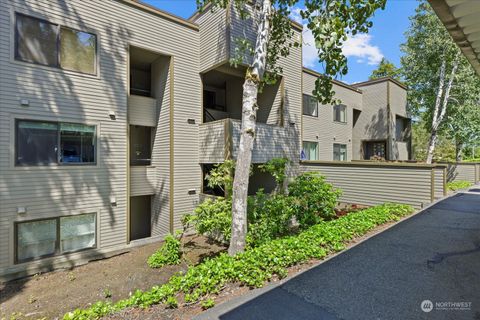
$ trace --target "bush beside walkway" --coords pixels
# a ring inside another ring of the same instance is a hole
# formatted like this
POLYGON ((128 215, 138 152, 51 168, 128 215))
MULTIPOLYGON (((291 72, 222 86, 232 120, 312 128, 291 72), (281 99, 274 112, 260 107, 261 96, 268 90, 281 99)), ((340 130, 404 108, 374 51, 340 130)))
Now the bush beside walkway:
POLYGON ((148 307, 154 304, 165 303, 167 307, 177 307, 180 301, 184 303, 191 303, 196 302, 212 294, 218 293, 224 285, 230 282, 236 282, 253 287, 260 287, 275 276, 282 278, 286 276, 288 267, 305 262, 314 258, 320 259, 331 253, 343 250, 348 242, 354 238, 365 234, 377 226, 389 222, 398 220, 414 211, 412 207, 405 205, 385 204, 356 212, 332 221, 322 222, 296 235, 280 238, 251 249, 234 257, 223 254, 188 269, 186 273, 174 276, 164 285, 154 287, 148 291, 137 290, 130 298, 113 303, 105 301, 99 301, 87 309, 78 309, 72 312, 65 314, 64 319, 73 319, 78 320, 99 318, 119 311, 129 307, 148 307))

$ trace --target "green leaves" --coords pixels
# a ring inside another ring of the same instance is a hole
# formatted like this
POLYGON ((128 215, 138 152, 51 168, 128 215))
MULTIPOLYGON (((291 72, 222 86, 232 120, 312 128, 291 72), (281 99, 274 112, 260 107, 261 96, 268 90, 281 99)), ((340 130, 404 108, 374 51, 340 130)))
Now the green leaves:
POLYGON ((369 78, 370 80, 385 77, 392 77, 393 79, 400 80, 401 70, 398 68, 392 63, 385 58, 382 58, 382 59, 377 68, 377 69, 373 70, 371 75, 369 78))
MULTIPOLYGON (((251 247, 291 233, 292 228, 292 220, 295 218, 303 229, 324 220, 328 220, 334 217, 334 209, 341 191, 334 190, 331 184, 326 183, 323 177, 315 173, 308 173, 298 176, 289 186, 289 195, 283 193, 268 195, 261 190, 254 196, 249 196, 247 208, 248 227, 247 242, 251 247)), ((219 242, 228 243, 231 236, 231 225, 232 217, 231 210, 232 204, 231 199, 220 197, 213 200, 208 199, 199 205, 192 214, 184 216, 183 220, 184 224, 193 226, 199 234, 203 234, 219 242)), ((273 159, 266 164, 262 166, 262 170, 271 173, 279 183, 285 179, 285 166, 289 160, 283 159, 273 159)))
MULTIPOLYGON (((81 309, 65 314, 64 320, 73 320, 96 319, 129 307, 148 307, 154 304, 165 303, 167 307, 174 308, 178 306, 177 295, 184 294, 186 303, 197 302, 203 297, 219 292, 225 284, 234 282, 253 287, 260 287, 275 276, 282 278, 287 276, 287 267, 302 263, 314 258, 320 259, 333 252, 343 250, 348 242, 354 237, 360 236, 381 224, 398 219, 413 212, 411 206, 392 204, 384 204, 347 215, 335 220, 322 222, 297 235, 274 240, 232 257, 223 253, 196 266, 190 267, 185 274, 173 276, 166 284, 154 287, 148 291, 143 292, 138 290, 129 298, 113 304, 109 302, 99 301, 89 308, 81 309)), ((208 298, 201 306, 207 307, 212 306, 208 298)))
POLYGON ((314 224, 318 223, 323 220, 328 220, 334 217, 334 209, 338 202, 338 198, 341 194, 341 190, 335 190, 331 184, 325 182, 325 178, 319 174, 311 172, 313 173, 305 173, 297 177, 288 187, 289 191, 289 195, 295 199, 294 202, 296 217, 301 227, 305 228, 314 224))
POLYGON ((180 240, 174 237, 174 236, 170 234, 165 237, 164 242, 159 250, 149 257, 147 261, 148 265, 152 268, 159 268, 165 265, 175 265, 181 263, 181 245, 180 240))
POLYGON ((273 158, 264 164, 258 166, 261 172, 265 172, 271 174, 274 178, 277 184, 277 188, 279 191, 283 191, 283 186, 286 176, 286 168, 290 161, 286 158, 273 158))
POLYGON ((440 69, 441 63, 446 62, 446 74, 449 75, 455 60, 459 58, 460 62, 451 92, 451 97, 447 109, 447 114, 451 113, 454 109, 471 101, 478 102, 480 91, 480 82, 473 69, 451 38, 444 26, 435 14, 428 3, 421 1, 414 16, 410 17, 411 25, 405 34, 407 39, 401 47, 404 55, 401 59, 403 74, 409 88, 408 99, 408 106, 412 115, 421 117, 431 129, 434 106, 439 84, 440 69))
POLYGON ((447 189, 453 191, 461 190, 462 189, 466 189, 472 186, 474 184, 468 181, 458 180, 460 181, 455 181, 447 183, 447 189))

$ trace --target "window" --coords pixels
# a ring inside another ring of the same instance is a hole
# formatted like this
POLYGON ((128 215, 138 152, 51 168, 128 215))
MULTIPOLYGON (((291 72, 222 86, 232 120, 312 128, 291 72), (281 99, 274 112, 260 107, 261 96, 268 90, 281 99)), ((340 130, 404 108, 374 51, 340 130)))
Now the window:
POLYGON ((47 165, 53 163, 78 163, 95 164, 96 142, 96 130, 95 126, 84 125, 80 124, 33 121, 18 120, 16 123, 16 165, 47 165))
POLYGON ((152 127, 132 125, 130 127, 130 165, 151 165, 152 140, 152 127))
POLYGON ((311 142, 305 141, 303 142, 302 151, 302 155, 301 160, 318 160, 318 143, 316 142, 311 142))
POLYGON ((16 14, 15 40, 15 58, 22 61, 55 67, 73 71, 91 74, 96 74, 96 36, 93 34, 76 30, 51 23, 47 21, 23 15, 24 14, 16 14))
POLYGON ((336 105, 332 108, 334 108, 334 121, 339 122, 345 123, 347 122, 346 115, 346 106, 344 105, 336 105))
POLYGON ((60 220, 60 233, 59 237, 60 241, 60 252, 76 251, 87 248, 91 248, 95 246, 95 229, 96 225, 95 220, 95 214, 86 214, 84 215, 61 217, 60 220))
POLYGON ((316 98, 312 96, 304 94, 303 97, 303 115, 307 115, 311 116, 318 117, 318 104, 316 98))
POLYGON ((68 70, 91 74, 95 74, 96 36, 92 34, 64 27, 60 27, 60 64, 61 68, 68 70))
POLYGON ((56 250, 56 242, 57 220, 52 219, 50 220, 36 221, 17 224, 17 260, 22 261, 29 260, 33 258, 38 258, 55 254, 56 250))
POLYGON ((23 262, 50 256, 96 247, 96 213, 40 220, 16 223, 16 262, 23 262))
POLYGON ((334 144, 333 147, 333 160, 336 161, 347 161, 347 145, 343 144, 334 144))

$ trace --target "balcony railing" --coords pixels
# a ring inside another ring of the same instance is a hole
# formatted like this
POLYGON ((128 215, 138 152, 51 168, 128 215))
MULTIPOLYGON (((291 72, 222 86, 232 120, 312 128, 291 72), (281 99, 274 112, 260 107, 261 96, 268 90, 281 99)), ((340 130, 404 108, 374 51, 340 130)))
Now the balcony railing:
POLYGON ((130 196, 150 195, 155 193, 156 173, 156 166, 130 166, 130 196))
POLYGON ((156 99, 153 98, 135 95, 130 95, 128 98, 128 114, 129 124, 133 125, 137 125, 153 127, 157 126, 157 104, 156 99))
MULTIPOLYGON (((221 120, 204 123, 199 126, 199 154, 200 163, 218 163, 223 161, 228 158, 236 159, 241 130, 241 121, 234 119, 223 119, 221 120)), ((293 126, 289 127, 283 127, 261 123, 257 123, 257 126, 252 157, 252 163, 264 163, 273 158, 282 157, 286 157, 292 159, 298 158, 300 150, 299 143, 299 137, 293 126)))

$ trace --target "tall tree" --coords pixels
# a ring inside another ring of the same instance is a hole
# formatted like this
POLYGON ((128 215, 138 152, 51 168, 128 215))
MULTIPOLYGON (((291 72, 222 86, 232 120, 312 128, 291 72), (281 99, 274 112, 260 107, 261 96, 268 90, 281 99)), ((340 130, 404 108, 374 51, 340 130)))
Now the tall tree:
MULTIPOLYGON (((232 234, 228 254, 233 255, 244 250, 247 228, 247 197, 249 172, 256 129, 257 98, 259 89, 263 82, 272 82, 282 73, 282 68, 277 64, 278 58, 288 56, 291 48, 295 46, 302 46, 293 37, 293 31, 289 17, 292 7, 300 0, 257 0, 253 2, 249 0, 197 0, 197 5, 203 9, 208 3, 215 7, 227 8, 229 6, 240 13, 240 18, 253 18, 256 26, 256 40, 254 44, 245 39, 239 41, 238 46, 243 48, 252 58, 242 62, 248 65, 243 86, 242 117, 241 133, 237 156, 233 188, 232 209, 232 234), (249 14, 249 8, 253 8, 253 14, 249 14)), ((358 33, 366 33, 373 23, 369 20, 377 8, 384 8, 386 0, 306 0, 300 13, 303 19, 306 19, 314 37, 319 61, 323 65, 325 76, 318 79, 313 93, 317 98, 319 102, 324 104, 332 102, 334 94, 331 80, 339 74, 344 75, 348 72, 347 60, 342 51, 342 46, 349 35, 354 35, 358 33)))
POLYGON ((426 162, 431 163, 433 159, 435 148, 438 141, 439 134, 445 127, 444 123, 450 110, 457 108, 462 105, 471 104, 478 96, 480 85, 479 79, 475 75, 472 67, 463 56, 457 46, 453 41, 443 25, 426 2, 421 2, 418 7, 414 16, 410 18, 411 23, 406 35, 408 40, 400 47, 405 54, 401 59, 403 74, 409 88, 408 99, 410 111, 414 116, 422 117, 429 129, 430 135, 427 153, 426 162))
POLYGON ((382 58, 382 59, 377 68, 377 69, 373 70, 371 75, 369 78, 370 80, 385 77, 391 77, 397 80, 401 79, 400 75, 401 73, 400 69, 398 68, 391 62, 385 58, 382 58))
POLYGON ((474 146, 480 142, 480 105, 462 105, 457 108, 447 116, 446 125, 446 135, 455 143, 455 161, 462 161, 464 148, 470 146, 474 146))

